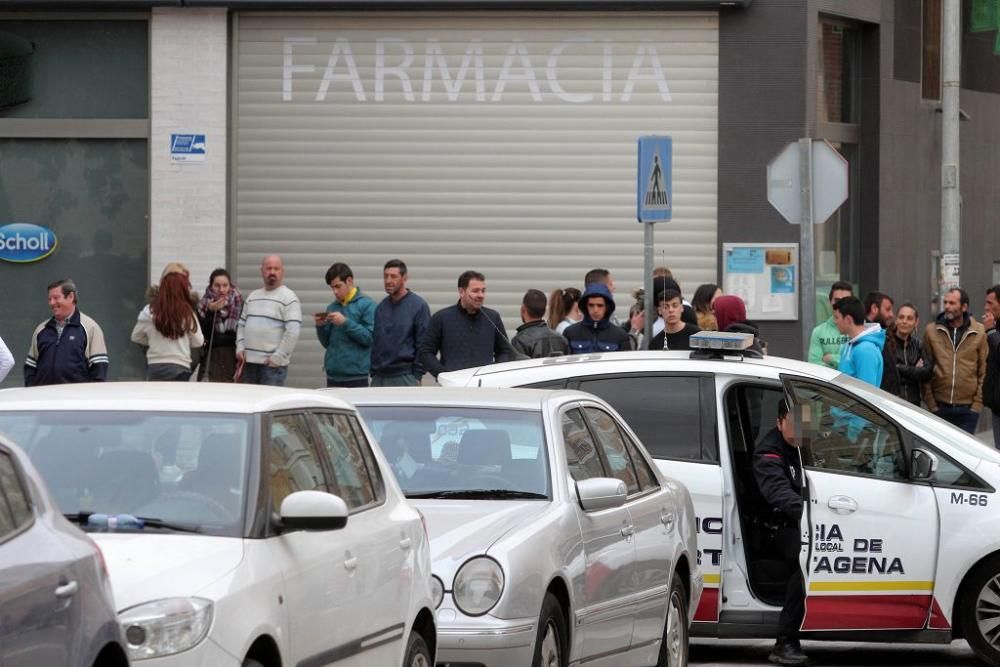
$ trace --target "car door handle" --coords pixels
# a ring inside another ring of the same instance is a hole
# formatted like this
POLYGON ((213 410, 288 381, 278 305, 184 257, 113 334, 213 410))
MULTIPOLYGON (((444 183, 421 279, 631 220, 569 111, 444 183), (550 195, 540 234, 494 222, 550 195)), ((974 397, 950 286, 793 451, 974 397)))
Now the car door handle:
POLYGON ((344 566, 347 571, 352 572, 357 568, 358 562, 358 557, 350 557, 344 560, 344 566))
POLYGON ((620 531, 621 535, 627 540, 631 538, 634 533, 634 526, 630 524, 625 524, 627 525, 623 525, 620 531))
POLYGON ((831 496, 828 501, 828 507, 838 513, 854 513, 858 508, 858 504, 854 499, 847 496, 840 495, 836 496, 831 496))
POLYGON ((409 550, 412 545, 412 541, 410 537, 405 537, 400 540, 399 544, 402 550, 409 550))
POLYGON ((72 597, 78 592, 79 586, 76 580, 59 585, 55 590, 55 597, 62 599, 72 597))
POLYGON ((666 528, 669 531, 673 529, 674 523, 676 518, 674 513, 666 510, 662 510, 660 514, 660 521, 666 528))

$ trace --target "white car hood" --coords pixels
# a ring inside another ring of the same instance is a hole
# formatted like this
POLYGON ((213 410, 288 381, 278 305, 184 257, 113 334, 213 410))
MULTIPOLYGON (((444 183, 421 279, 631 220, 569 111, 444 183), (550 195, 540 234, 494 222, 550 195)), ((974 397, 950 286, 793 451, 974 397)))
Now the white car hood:
POLYGON ((430 540, 433 572, 449 585, 457 569, 470 557, 487 554, 490 547, 499 539, 516 527, 530 523, 533 519, 550 508, 552 503, 546 501, 498 500, 410 500, 412 504, 425 516, 430 540))
POLYGON ((171 534, 129 533, 88 533, 101 547, 107 565, 116 605, 120 611, 148 601, 172 597, 184 597, 193 596, 231 571, 242 561, 244 551, 242 538, 171 534))

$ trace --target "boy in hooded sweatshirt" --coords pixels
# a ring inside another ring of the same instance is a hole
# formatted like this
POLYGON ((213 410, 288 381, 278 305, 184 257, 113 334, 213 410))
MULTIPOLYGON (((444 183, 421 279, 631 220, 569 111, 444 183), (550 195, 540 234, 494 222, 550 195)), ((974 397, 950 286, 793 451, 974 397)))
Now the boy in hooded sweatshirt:
POLYGON ((627 351, 632 349, 632 339, 624 329, 611 323, 611 317, 615 309, 615 303, 607 286, 599 282, 587 286, 579 301, 579 309, 585 315, 582 321, 572 325, 565 330, 564 335, 569 344, 570 354, 582 354, 598 352, 627 351))
POLYGON ((885 332, 878 323, 866 326, 864 307, 860 300, 853 296, 841 299, 834 304, 834 322, 839 332, 850 339, 841 349, 839 370, 845 374, 879 387, 881 383, 883 372, 883 360, 882 349, 885 343, 885 332))

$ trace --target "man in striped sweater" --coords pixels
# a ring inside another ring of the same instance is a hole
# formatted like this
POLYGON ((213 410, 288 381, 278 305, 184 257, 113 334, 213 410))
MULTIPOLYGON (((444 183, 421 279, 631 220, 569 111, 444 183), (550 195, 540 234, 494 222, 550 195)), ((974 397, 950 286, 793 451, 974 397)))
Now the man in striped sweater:
POLYGON ((280 386, 284 385, 291 356, 300 334, 302 316, 300 303, 294 292, 283 284, 284 269, 281 257, 277 255, 269 255, 262 262, 261 271, 265 287, 253 291, 245 300, 237 329, 237 362, 242 371, 241 381, 245 383, 280 386))

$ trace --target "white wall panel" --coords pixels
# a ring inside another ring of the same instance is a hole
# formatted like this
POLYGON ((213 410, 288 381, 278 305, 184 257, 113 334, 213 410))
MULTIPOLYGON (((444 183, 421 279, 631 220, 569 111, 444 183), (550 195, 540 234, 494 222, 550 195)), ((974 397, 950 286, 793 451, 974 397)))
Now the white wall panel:
MULTIPOLYGON (((656 262, 672 267, 687 295, 716 276, 718 21, 716 13, 470 13, 238 14, 234 63, 234 237, 238 280, 245 291, 259 284, 258 264, 264 253, 279 252, 285 256, 289 286, 303 299, 305 313, 321 310, 332 297, 322 276, 334 260, 350 264, 363 291, 381 299, 381 266, 394 256, 410 265, 411 287, 429 300, 433 311, 455 301, 457 275, 469 267, 486 273, 490 306, 501 311, 510 332, 517 326, 520 298, 526 289, 581 286, 584 272, 598 265, 613 271, 621 310, 631 305, 630 289, 642 285, 642 228, 635 220, 636 138, 647 133, 673 136, 673 222, 657 225, 656 262)), ((294 359, 290 384, 320 385, 322 352, 309 321, 294 359)))

